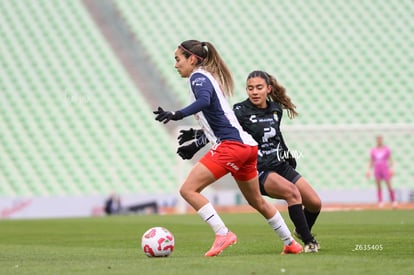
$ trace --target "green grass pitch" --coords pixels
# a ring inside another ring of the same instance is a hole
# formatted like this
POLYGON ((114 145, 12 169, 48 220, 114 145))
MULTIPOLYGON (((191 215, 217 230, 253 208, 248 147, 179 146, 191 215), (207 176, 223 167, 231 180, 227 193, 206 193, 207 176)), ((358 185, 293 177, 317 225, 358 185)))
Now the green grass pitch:
MULTIPOLYGON (((70 219, 26 220, 0 220, 0 274, 185 274, 227 274, 408 274, 414 274, 414 212, 410 210, 365 210, 367 211, 331 212, 322 212, 313 231, 321 245, 321 251, 315 254, 281 255, 282 243, 259 214, 222 214, 223 219, 231 230, 238 234, 238 243, 227 249, 218 257, 208 258, 203 256, 212 244, 214 236, 210 228, 196 215, 147 215, 70 219), (168 258, 149 258, 141 251, 140 244, 142 234, 151 226, 165 226, 175 235, 175 251, 168 258)), ((287 213, 282 213, 290 229, 294 229, 287 213)))

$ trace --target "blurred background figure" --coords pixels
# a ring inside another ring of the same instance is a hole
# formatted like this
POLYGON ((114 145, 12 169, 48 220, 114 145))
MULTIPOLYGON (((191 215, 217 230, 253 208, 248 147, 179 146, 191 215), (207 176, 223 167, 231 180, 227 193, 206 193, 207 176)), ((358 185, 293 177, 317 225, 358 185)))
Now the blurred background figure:
POLYGON ((136 203, 132 205, 126 205, 122 206, 121 199, 120 195, 114 192, 109 196, 105 202, 104 210, 107 215, 117 215, 140 214, 158 214, 159 210, 158 203, 154 200, 149 201, 145 202, 136 203))
POLYGON ((395 198, 395 193, 391 183, 391 179, 394 174, 393 167, 392 169, 393 163, 391 156, 391 149, 383 143, 383 138, 380 134, 376 138, 376 146, 370 150, 370 158, 368 166, 367 174, 367 178, 371 178, 371 172, 373 169, 374 177, 377 187, 377 198, 379 207, 383 207, 383 202, 382 189, 381 182, 384 181, 386 183, 389 193, 391 203, 393 208, 397 208, 397 202, 395 198))
POLYGON ((107 215, 110 215, 119 214, 121 210, 121 201, 119 195, 118 195, 115 193, 111 193, 111 194, 107 199, 105 202, 104 210, 107 215))

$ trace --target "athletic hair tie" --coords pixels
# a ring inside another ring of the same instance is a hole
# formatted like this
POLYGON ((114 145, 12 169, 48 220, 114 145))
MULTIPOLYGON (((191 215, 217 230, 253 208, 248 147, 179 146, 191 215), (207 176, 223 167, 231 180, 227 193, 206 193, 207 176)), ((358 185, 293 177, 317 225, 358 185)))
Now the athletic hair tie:
POLYGON ((204 58, 199 56, 191 51, 187 49, 182 45, 179 45, 179 49, 180 48, 184 51, 190 54, 190 55, 194 55, 195 56, 202 61, 204 60, 204 58))

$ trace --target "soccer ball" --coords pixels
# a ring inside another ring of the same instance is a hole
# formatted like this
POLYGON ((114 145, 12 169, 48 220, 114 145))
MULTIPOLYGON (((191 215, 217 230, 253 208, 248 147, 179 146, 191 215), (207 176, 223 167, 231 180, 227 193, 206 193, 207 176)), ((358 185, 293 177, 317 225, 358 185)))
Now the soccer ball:
POLYGON ((163 227, 152 227, 145 232, 142 237, 141 246, 144 253, 149 257, 167 257, 173 252, 174 248, 174 236, 170 231, 163 227))

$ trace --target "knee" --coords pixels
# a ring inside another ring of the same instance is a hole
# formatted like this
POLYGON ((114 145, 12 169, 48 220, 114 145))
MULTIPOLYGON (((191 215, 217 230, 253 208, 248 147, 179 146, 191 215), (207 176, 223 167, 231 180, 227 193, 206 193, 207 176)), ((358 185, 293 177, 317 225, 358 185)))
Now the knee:
MULTIPOLYGON (((285 198, 284 198, 289 205, 298 204, 302 204, 302 198, 300 193, 298 189, 296 188, 291 188, 291 190, 285 194, 285 198)), ((294 185, 291 186, 294 187, 294 185)))
POLYGON ((322 203, 319 197, 314 197, 316 198, 312 198, 305 206, 310 212, 314 212, 315 213, 320 211, 322 207, 322 203))
POLYGON ((183 197, 186 201, 191 195, 191 191, 183 185, 180 189, 179 192, 182 198, 183 197))
POLYGON ((293 184, 289 183, 290 184, 284 184, 278 185, 278 188, 272 188, 275 186, 270 184, 267 186, 265 186, 265 190, 268 195, 273 198, 286 200, 285 201, 289 204, 287 205, 301 204, 302 202, 302 197, 300 192, 298 188, 293 184))
POLYGON ((318 197, 314 204, 314 205, 318 212, 319 211, 320 211, 322 207, 322 203, 319 197, 318 197))
POLYGON ((318 195, 314 194, 315 195, 310 196, 307 194, 304 196, 302 196, 302 199, 304 207, 309 211, 315 213, 320 211, 322 207, 322 203, 321 200, 318 195))

